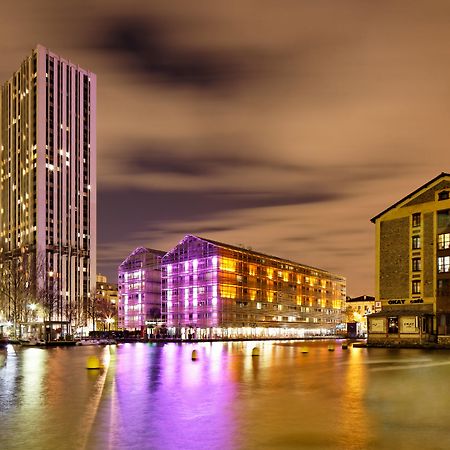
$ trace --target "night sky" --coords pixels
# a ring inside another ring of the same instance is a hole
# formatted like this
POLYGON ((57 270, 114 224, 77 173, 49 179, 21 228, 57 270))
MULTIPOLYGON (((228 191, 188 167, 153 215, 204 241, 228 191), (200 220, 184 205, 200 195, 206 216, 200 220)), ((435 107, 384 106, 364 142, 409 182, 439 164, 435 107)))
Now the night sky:
POLYGON ((186 1, 91 1, 32 0, 3 2, 0 20, 0 81, 6 81, 38 42, 98 75, 97 135, 98 191, 98 270, 116 280, 118 264, 138 245, 169 251, 186 234, 191 233, 326 269, 347 277, 348 294, 353 296, 374 293, 374 226, 369 219, 439 173, 450 170, 450 3, 446 1, 346 1, 324 0, 186 1))

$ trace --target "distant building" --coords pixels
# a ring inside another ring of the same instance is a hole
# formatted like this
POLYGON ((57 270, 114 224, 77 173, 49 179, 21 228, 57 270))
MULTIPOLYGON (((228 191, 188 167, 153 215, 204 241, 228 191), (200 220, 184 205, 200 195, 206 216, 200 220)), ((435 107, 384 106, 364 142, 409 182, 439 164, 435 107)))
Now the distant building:
POLYGON ((118 272, 118 288, 119 294, 118 325, 119 329, 134 330, 139 330, 144 331, 148 326, 161 322, 161 260, 165 252, 151 249, 143 247, 139 247, 124 260, 119 267, 118 272))
POLYGON ((96 319, 96 330, 117 330, 118 326, 118 283, 109 283, 106 276, 101 274, 97 274, 96 281, 96 309, 95 313, 96 319))
MULTIPOLYGON (((74 63, 38 45, 24 61, 10 79, 1 86, 0 131, 0 236, 1 282, 16 286, 21 298, 31 298, 42 305, 46 319, 57 328, 71 324, 77 327, 85 324, 90 297, 95 288, 96 264, 96 75, 74 63), (30 277, 25 281, 24 274, 30 277)), ((7 319, 15 324, 28 318, 27 308, 16 308, 17 299, 0 298, 0 307, 7 319)), ((64 329, 57 332, 63 335, 70 330, 64 329)))
POLYGON ((194 236, 188 235, 164 256, 162 262, 162 296, 163 318, 167 325, 169 333, 185 338, 244 337, 283 337, 333 333, 344 326, 346 283, 344 278, 326 271, 250 250, 194 236))
POLYGON ((367 335, 367 315, 368 315, 381 310, 381 306, 380 302, 375 302, 375 297, 366 295, 352 298, 347 297, 346 302, 347 330, 349 337, 355 337, 367 335))
POLYGON ((450 340, 450 174, 442 173, 373 218, 372 222, 376 224, 376 300, 381 303, 381 311, 369 316, 368 342, 374 344, 412 344, 436 341, 444 343, 450 340))

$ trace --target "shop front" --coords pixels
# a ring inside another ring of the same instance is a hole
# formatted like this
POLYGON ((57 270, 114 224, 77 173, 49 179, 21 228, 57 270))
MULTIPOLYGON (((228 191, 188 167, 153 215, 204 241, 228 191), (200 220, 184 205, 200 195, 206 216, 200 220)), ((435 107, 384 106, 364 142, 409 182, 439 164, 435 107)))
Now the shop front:
POLYGON ((368 324, 368 335, 367 344, 370 346, 418 346, 428 343, 436 342, 436 336, 433 330, 433 316, 432 312, 413 310, 384 310, 367 316, 368 324))

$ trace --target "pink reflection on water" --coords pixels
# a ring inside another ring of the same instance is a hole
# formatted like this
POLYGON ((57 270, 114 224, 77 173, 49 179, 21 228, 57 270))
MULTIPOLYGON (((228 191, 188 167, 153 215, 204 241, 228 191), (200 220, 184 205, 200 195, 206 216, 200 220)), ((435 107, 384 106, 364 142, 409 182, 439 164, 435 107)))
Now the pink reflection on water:
POLYGON ((116 399, 111 399, 111 405, 115 404, 114 411, 110 411, 108 423, 115 423, 115 430, 110 430, 114 437, 109 439, 111 446, 119 443, 127 448, 138 448, 143 439, 149 444, 145 448, 184 449, 216 449, 233 448, 235 418, 231 407, 236 396, 235 386, 229 377, 228 364, 229 355, 220 344, 182 345, 175 344, 157 345, 135 344, 119 347, 115 360, 115 388, 110 392, 116 399), (195 347, 200 357, 197 361, 192 361, 191 356, 195 347))

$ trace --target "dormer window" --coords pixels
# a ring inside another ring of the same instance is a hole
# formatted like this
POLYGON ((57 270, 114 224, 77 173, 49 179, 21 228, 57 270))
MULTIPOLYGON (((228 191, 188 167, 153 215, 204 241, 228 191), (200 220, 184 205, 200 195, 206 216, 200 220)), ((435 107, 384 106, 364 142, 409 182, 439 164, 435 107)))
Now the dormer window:
POLYGON ((444 200, 446 200, 450 198, 450 192, 448 191, 442 191, 438 193, 438 199, 439 201, 444 200))

